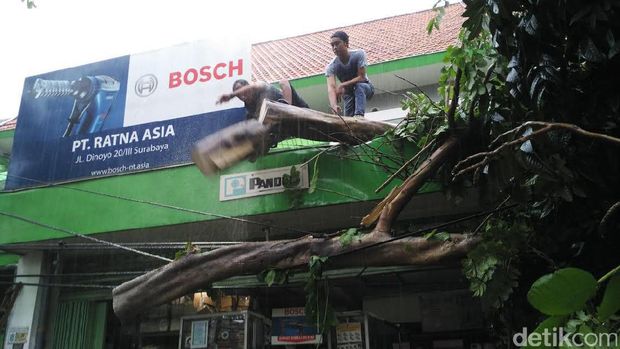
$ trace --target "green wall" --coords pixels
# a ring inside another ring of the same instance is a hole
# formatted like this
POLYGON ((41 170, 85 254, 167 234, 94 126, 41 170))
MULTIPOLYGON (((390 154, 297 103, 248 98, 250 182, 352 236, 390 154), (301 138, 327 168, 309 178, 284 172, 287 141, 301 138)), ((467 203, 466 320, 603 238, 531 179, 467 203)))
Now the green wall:
MULTIPOLYGON (((303 191, 298 205, 293 205, 294 196, 287 192, 221 202, 219 200, 219 176, 204 177, 195 166, 190 165, 97 179, 12 192, 0 192, 0 243, 14 243, 68 237, 66 233, 55 231, 49 227, 57 227, 84 234, 90 234, 140 228, 145 228, 216 219, 219 217, 181 210, 185 209, 227 216, 247 216, 305 208, 379 199, 384 197, 394 184, 377 194, 373 192, 399 165, 387 159, 391 157, 401 163, 414 154, 415 150, 411 145, 399 151, 388 146, 382 137, 373 142, 372 147, 380 149, 381 153, 372 152, 370 144, 349 148, 343 147, 327 152, 325 147, 314 147, 295 150, 275 150, 254 163, 245 161, 222 173, 227 174, 282 167, 302 164, 320 153, 316 167, 314 160, 309 164, 310 178, 318 170, 317 190, 310 194, 307 190, 303 191), (372 164, 381 156, 391 169, 372 164), (34 222, 50 226, 45 228, 34 222)), ((430 185, 425 191, 438 189, 430 185)))

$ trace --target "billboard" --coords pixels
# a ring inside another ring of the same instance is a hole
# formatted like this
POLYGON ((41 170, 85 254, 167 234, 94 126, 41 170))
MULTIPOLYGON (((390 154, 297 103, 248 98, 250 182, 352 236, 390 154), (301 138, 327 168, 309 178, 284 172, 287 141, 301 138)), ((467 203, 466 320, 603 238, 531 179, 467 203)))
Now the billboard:
POLYGON ((238 99, 222 105, 215 105, 216 97, 230 91, 234 81, 241 78, 251 80, 250 45, 201 41, 145 53, 126 56, 30 77, 25 80, 21 104, 14 136, 13 148, 5 189, 14 189, 85 178, 113 175, 122 173, 191 163, 190 150, 194 142, 214 132, 244 119, 245 115, 242 104, 238 99))

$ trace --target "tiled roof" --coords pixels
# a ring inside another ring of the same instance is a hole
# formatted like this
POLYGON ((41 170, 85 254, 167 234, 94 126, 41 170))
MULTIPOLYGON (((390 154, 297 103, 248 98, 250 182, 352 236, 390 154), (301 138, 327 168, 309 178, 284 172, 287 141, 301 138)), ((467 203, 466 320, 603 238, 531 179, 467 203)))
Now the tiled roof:
POLYGON ((14 118, 12 119, 0 124, 0 131, 10 130, 15 129, 17 118, 14 118))
POLYGON ((396 16, 294 37, 260 43, 252 45, 252 57, 253 79, 269 82, 285 79, 296 79, 323 73, 326 65, 333 59, 334 55, 329 44, 330 36, 335 30, 344 30, 349 35, 350 49, 361 48, 366 51, 369 65, 409 57, 444 51, 451 44, 456 43, 459 31, 464 20, 461 16, 464 10, 462 3, 457 3, 447 7, 439 29, 428 35, 426 29, 427 24, 435 15, 435 11, 429 10, 396 16))

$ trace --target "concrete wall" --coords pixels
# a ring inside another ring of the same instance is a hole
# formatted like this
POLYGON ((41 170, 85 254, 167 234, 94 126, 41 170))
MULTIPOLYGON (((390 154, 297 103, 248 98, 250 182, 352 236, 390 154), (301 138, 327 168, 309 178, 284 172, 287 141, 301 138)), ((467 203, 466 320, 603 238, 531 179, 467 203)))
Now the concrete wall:
MULTIPOLYGON (((5 349, 17 348, 17 345, 13 346, 9 344, 9 335, 12 329, 20 328, 24 329, 28 328, 28 339, 23 348, 35 348, 36 344, 38 316, 41 310, 38 305, 40 299, 39 295, 43 290, 41 287, 35 286, 24 285, 21 290, 15 302, 8 319, 5 341, 5 349)), ((33 252, 21 257, 17 265, 16 275, 37 274, 42 274, 43 253, 39 252, 33 252)), ((40 277, 16 277, 15 282, 34 283, 40 283, 40 277)))

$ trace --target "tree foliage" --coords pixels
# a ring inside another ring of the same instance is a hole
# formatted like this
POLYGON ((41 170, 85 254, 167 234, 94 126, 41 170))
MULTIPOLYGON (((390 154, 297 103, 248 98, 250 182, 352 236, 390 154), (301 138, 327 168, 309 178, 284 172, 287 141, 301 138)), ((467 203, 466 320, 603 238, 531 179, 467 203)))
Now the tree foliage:
MULTIPOLYGON (((502 209, 471 226, 466 247, 469 253, 462 267, 474 295, 482 297, 500 338, 508 339, 512 330, 528 327, 585 323, 592 328, 618 329, 618 301, 611 294, 618 291, 618 248, 620 242, 620 92, 616 80, 620 72, 620 1, 602 0, 464 0, 466 17, 457 45, 448 48, 439 82, 439 100, 434 101, 420 90, 407 93, 402 107, 409 112, 406 119, 387 135, 386 139, 406 139, 416 143, 422 150, 397 172, 406 180, 391 192, 363 221, 364 226, 378 222, 368 235, 354 229, 346 230, 338 240, 332 237, 276 244, 246 245, 200 255, 190 255, 180 262, 115 288, 115 309, 126 307, 128 314, 139 310, 140 306, 131 304, 142 297, 143 279, 157 286, 157 278, 167 279, 175 268, 203 268, 215 265, 216 274, 204 278, 209 281, 254 269, 235 270, 228 264, 224 265, 219 254, 237 253, 237 258, 248 258, 253 268, 264 268, 263 279, 270 284, 286 281, 284 270, 307 264, 312 273, 307 286, 307 312, 322 327, 328 325, 332 316, 322 272, 342 251, 356 247, 384 244, 400 211, 422 185, 434 175, 441 180, 448 196, 458 201, 464 199, 463 188, 475 186, 481 190, 483 199, 505 208, 510 202, 519 204, 509 210, 502 209), (554 301, 546 288, 568 292, 554 301), (552 304, 562 299, 569 303, 552 304), (607 275, 593 283, 599 275, 607 275), (258 262, 255 256, 262 249, 258 262), (275 254, 273 246, 281 247, 275 254)), ((407 249, 434 241, 455 247, 454 236, 434 232, 425 239, 408 241, 407 249)), ((387 251, 375 261, 381 265, 397 261, 402 264, 411 254, 387 260, 387 251)), ((439 27, 443 12, 438 8, 438 15, 428 26, 429 31, 439 27)), ((290 179, 295 178, 295 170, 291 169, 290 179)))
MULTIPOLYGON (((422 94, 410 93, 402 106, 409 111, 408 118, 394 132, 412 139, 422 146, 435 142, 437 148, 447 134, 459 136, 461 146, 438 171, 448 193, 454 198, 464 186, 477 185, 489 200, 518 202, 516 209, 500 214, 473 230, 483 241, 470 252, 463 265, 474 295, 480 296, 499 311, 495 314, 505 330, 535 324, 540 318, 526 303, 528 286, 542 275, 566 266, 579 267, 601 276, 620 264, 617 249, 620 244, 620 124, 620 91, 617 80, 620 73, 620 1, 516 0, 464 0, 466 19, 459 37, 459 44, 448 48, 439 83, 440 101, 434 102, 422 94)), ((437 28, 442 12, 428 25, 429 30, 437 28)), ((568 278, 575 282, 584 273, 570 273, 568 278)))

